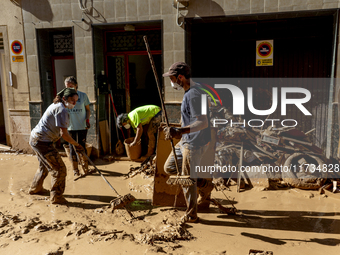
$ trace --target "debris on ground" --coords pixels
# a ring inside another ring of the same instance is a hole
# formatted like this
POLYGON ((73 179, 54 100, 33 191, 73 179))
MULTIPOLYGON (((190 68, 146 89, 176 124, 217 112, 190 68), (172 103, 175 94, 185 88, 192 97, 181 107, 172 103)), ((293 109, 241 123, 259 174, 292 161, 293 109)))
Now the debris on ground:
POLYGON ((249 255, 273 255, 273 252, 271 251, 267 251, 253 250, 252 249, 249 251, 249 255))
POLYGON ((160 222, 154 220, 150 226, 146 228, 140 230, 139 234, 134 235, 135 242, 142 244, 154 244, 155 241, 173 242, 177 240, 189 240, 193 239, 192 234, 187 230, 186 225, 177 220, 180 218, 176 210, 172 211, 168 211, 168 214, 163 217, 160 222))
POLYGON ((150 156, 143 161, 139 167, 131 167, 129 173, 127 174, 127 178, 132 178, 137 175, 142 173, 143 177, 153 177, 155 173, 156 165, 156 156, 155 154, 150 156))
MULTIPOLYGON (((249 171, 243 174, 242 179, 246 181, 246 185, 250 187, 258 184, 266 189, 276 189, 286 187, 290 187, 309 190, 316 190, 320 188, 328 181, 340 180, 338 174, 323 168, 340 163, 336 160, 332 162, 324 156, 324 151, 311 142, 311 134, 316 130, 313 129, 305 133, 293 127, 286 127, 276 128, 273 124, 266 128, 257 128, 239 125, 226 125, 218 125, 215 159, 215 166, 234 166, 238 170, 240 158, 241 147, 243 147, 242 167, 248 167, 249 171), (258 182, 250 183, 253 179, 259 180, 258 182), (268 171, 268 169, 274 169, 274 171, 268 171)), ((244 123, 242 119, 234 119, 228 109, 222 106, 212 107, 210 118, 212 122, 216 119, 232 119, 240 123, 244 123)), ((237 180, 236 173, 228 179, 237 180)), ((227 180, 225 184, 228 186, 232 180, 227 180)), ((220 177, 216 172, 214 178, 220 177)))

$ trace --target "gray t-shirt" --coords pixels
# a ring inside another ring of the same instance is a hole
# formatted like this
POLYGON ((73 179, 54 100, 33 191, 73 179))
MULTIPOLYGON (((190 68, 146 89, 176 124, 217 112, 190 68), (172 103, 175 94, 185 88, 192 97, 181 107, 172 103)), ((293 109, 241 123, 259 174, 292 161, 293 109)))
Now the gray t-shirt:
POLYGON ((39 122, 36 126, 31 132, 31 138, 38 138, 39 141, 46 142, 56 142, 60 137, 60 128, 68 128, 69 122, 69 114, 66 107, 61 103, 56 104, 52 103, 46 110, 39 122))

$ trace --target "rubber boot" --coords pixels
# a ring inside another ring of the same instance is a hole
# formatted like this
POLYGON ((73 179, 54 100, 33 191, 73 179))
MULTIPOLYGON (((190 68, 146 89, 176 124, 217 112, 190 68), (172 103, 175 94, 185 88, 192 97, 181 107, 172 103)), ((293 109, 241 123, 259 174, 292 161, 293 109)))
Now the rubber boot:
POLYGON ((80 175, 78 168, 78 162, 76 161, 72 161, 72 168, 74 175, 75 178, 79 177, 80 175))
POLYGON ((202 211, 209 210, 210 203, 209 198, 210 200, 211 193, 214 187, 214 185, 211 180, 204 179, 199 183, 198 184, 198 196, 199 194, 197 201, 198 210, 202 211))
POLYGON ((154 147, 150 148, 152 147, 148 147, 148 151, 146 155, 144 156, 148 157, 154 154, 155 147, 154 149, 154 147))
POLYGON ((88 160, 84 158, 83 159, 82 166, 84 174, 89 174, 88 164, 88 160))

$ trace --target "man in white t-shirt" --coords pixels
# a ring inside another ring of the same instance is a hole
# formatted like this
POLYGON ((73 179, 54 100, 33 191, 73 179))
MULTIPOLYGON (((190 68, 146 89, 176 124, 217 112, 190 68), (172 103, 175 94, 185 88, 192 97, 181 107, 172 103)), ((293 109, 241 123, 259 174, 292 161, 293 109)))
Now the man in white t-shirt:
MULTIPOLYGON (((90 121, 89 123, 90 113, 90 109, 89 105, 90 103, 88 97, 85 92, 78 91, 78 86, 76 78, 72 76, 65 78, 65 88, 74 88, 77 92, 79 97, 77 102, 74 108, 68 110, 70 117, 70 123, 68 128, 68 132, 69 132, 72 138, 85 148, 86 141, 87 131, 90 127, 90 121)), ((78 167, 78 162, 76 154, 72 146, 70 144, 70 156, 72 160, 72 167, 75 177, 79 177, 80 173, 78 167)), ((84 174, 88 174, 88 164, 87 160, 84 160, 85 165, 83 165, 84 174)))

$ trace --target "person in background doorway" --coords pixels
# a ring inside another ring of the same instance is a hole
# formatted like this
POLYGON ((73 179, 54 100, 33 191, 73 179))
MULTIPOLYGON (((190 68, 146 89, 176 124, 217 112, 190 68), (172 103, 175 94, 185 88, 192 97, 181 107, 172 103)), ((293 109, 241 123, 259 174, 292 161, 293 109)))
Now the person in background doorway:
POLYGON ((156 135, 162 119, 162 112, 160 107, 155 105, 147 105, 136 108, 128 114, 126 113, 120 114, 117 118, 117 124, 119 128, 124 127, 128 130, 131 126, 136 134, 134 141, 130 145, 131 147, 141 142, 140 141, 141 137, 143 133, 143 125, 149 124, 147 132, 149 140, 148 145, 148 150, 146 156, 148 157, 154 154, 156 143, 156 135))
MULTIPOLYGON (((68 130, 72 138, 78 142, 82 147, 86 148, 86 140, 87 132, 90 127, 90 121, 89 123, 90 114, 90 109, 89 105, 90 103, 88 97, 85 93, 78 90, 78 86, 76 78, 72 76, 65 78, 65 88, 72 88, 76 90, 79 97, 77 103, 73 109, 68 109, 70 116, 70 122, 68 130)), ((73 172, 75 177, 79 177, 80 173, 78 167, 78 159, 76 153, 70 143, 69 145, 70 151, 70 158, 72 165, 73 172)), ((88 164, 87 160, 83 160, 85 161, 83 166, 84 174, 88 174, 88 164)))
POLYGON ((50 202, 53 204, 66 204, 67 202, 63 195, 65 189, 67 172, 66 167, 54 144, 61 137, 66 141, 75 146, 76 150, 79 152, 83 152, 84 148, 71 137, 67 130, 70 118, 67 109, 71 109, 75 106, 78 99, 78 95, 75 89, 70 88, 66 88, 59 92, 51 105, 47 108, 39 122, 31 132, 29 144, 36 153, 39 163, 39 167, 35 175, 29 191, 30 195, 46 192, 43 188, 43 183, 49 171, 51 175, 51 181, 50 202))

